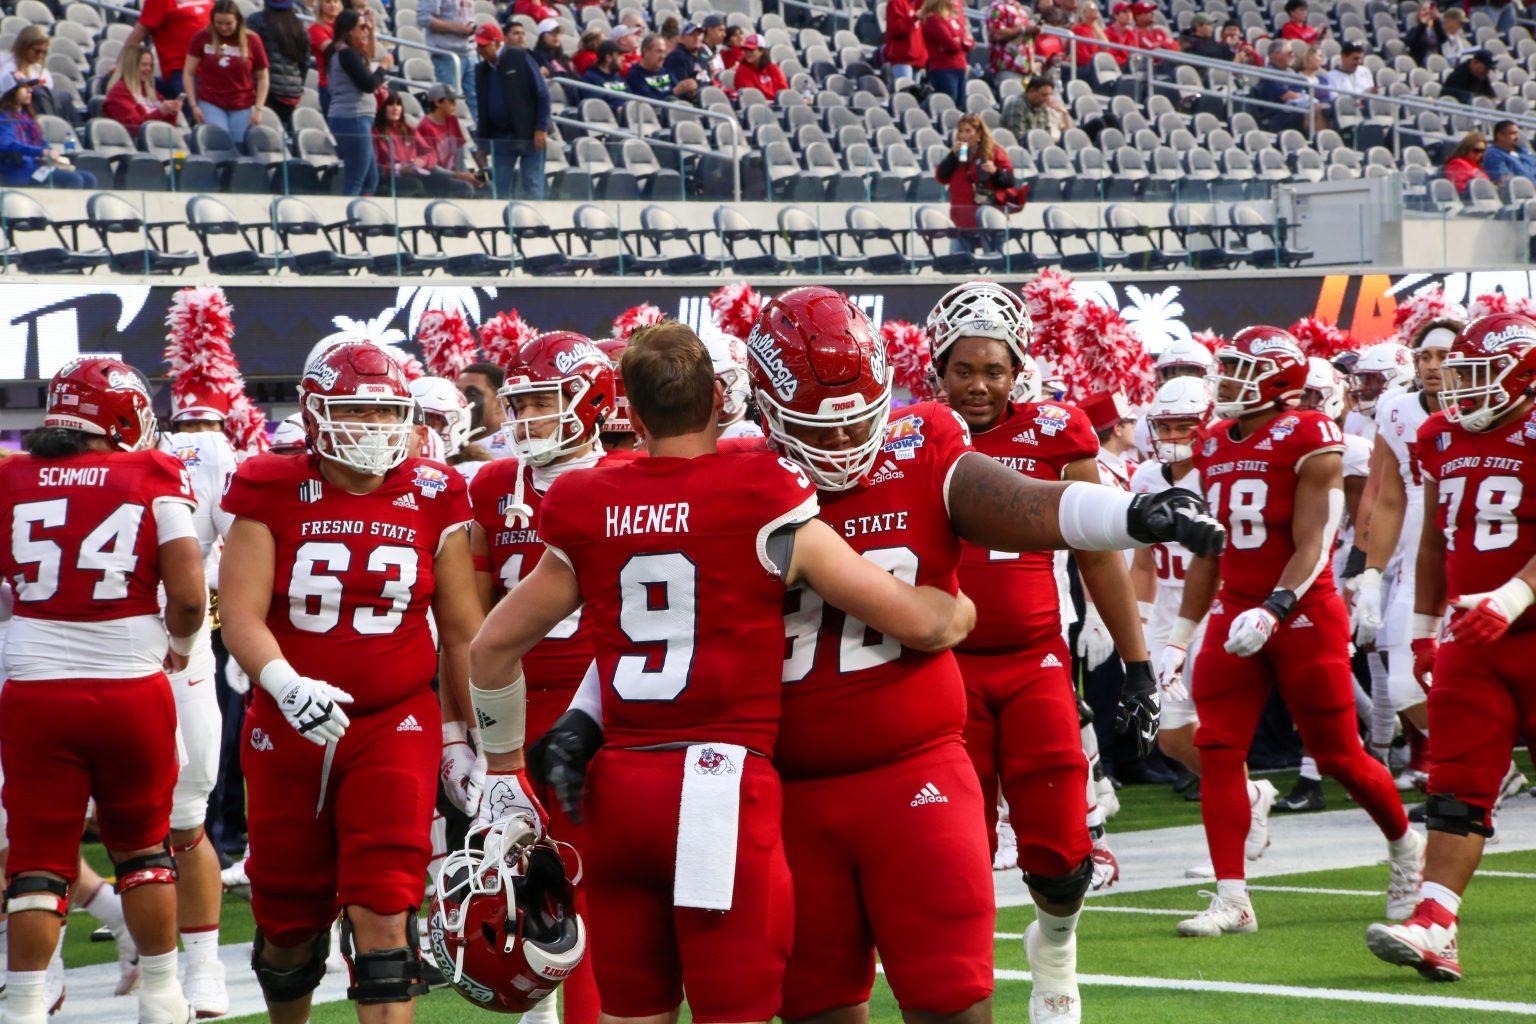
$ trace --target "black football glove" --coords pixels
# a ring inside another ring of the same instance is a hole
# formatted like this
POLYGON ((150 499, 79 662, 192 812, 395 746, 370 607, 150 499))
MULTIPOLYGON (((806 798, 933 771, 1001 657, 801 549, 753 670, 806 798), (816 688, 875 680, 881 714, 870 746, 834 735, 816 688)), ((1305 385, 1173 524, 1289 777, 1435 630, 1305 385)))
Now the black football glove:
POLYGON ((1125 674, 1116 721, 1116 733, 1121 734, 1132 733, 1140 757, 1146 757, 1155 749, 1160 720, 1160 695, 1150 661, 1125 662, 1125 674))
POLYGON ((575 822, 582 823, 581 807, 588 764, 604 743, 601 725, 585 712, 578 710, 569 710, 538 740, 528 750, 527 762, 529 774, 537 781, 551 788, 565 813, 575 822))
POLYGON ((1194 493, 1186 489, 1174 487, 1155 494, 1140 494, 1133 499, 1128 511, 1127 530, 1133 538, 1144 544, 1163 543, 1177 543, 1187 548, 1197 556, 1219 554, 1225 546, 1226 531, 1216 519, 1210 515, 1206 503, 1194 493))

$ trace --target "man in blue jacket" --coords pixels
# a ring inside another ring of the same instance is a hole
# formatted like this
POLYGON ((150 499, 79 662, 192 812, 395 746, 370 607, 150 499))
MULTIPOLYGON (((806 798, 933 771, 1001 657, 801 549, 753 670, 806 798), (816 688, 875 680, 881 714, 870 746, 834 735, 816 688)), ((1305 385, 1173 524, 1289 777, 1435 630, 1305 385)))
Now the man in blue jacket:
POLYGON ((477 100, 477 134, 491 154, 495 196, 509 199, 515 192, 519 198, 537 200, 545 198, 545 157, 551 113, 550 96, 537 64, 525 46, 525 29, 515 21, 509 29, 510 39, 493 23, 481 24, 474 39, 480 60, 475 69, 477 100))
POLYGON ((1495 184, 1502 184, 1515 176, 1524 177, 1536 183, 1536 154, 1521 144, 1519 127, 1513 121, 1501 120, 1493 126, 1493 142, 1484 156, 1482 167, 1484 171, 1495 184))

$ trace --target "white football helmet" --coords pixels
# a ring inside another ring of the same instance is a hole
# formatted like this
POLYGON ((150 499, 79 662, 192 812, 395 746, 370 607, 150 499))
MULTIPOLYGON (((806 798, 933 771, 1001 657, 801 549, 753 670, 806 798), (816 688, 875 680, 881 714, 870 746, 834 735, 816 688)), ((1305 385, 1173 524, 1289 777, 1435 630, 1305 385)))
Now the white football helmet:
POLYGON ((1033 370, 1029 349, 1032 335, 1032 322, 1023 298, 1002 286, 988 280, 978 280, 959 285, 945 294, 931 310, 926 325, 934 367, 938 367, 951 347, 960 339, 966 337, 988 338, 1003 342, 1023 371, 1033 370))
POLYGON ((1166 381, 1178 376, 1191 376, 1208 377, 1215 371, 1215 358, 1206 346, 1193 338, 1174 340, 1162 350, 1155 361, 1155 370, 1159 381, 1166 381))
POLYGON ((1330 361, 1321 357, 1313 356, 1308 358, 1308 372, 1301 402, 1301 407, 1316 409, 1335 421, 1339 420, 1345 413, 1345 389, 1342 377, 1330 361))
POLYGON ((1163 424, 1190 421, 1202 426, 1211 420, 1214 410, 1214 401, 1209 384, 1203 377, 1179 376, 1167 380, 1159 387, 1147 412, 1147 421, 1155 456, 1160 463, 1169 464, 1183 462, 1193 458, 1194 448, 1193 437, 1181 442, 1162 440, 1160 428, 1163 424))
POLYGON ((302 414, 296 412, 279 422, 274 431, 271 441, 271 449, 302 450, 306 445, 306 435, 302 414))
POLYGON ((1407 347, 1393 342, 1381 342, 1365 349, 1349 373, 1349 394, 1357 410, 1366 415, 1372 415, 1382 397, 1409 387, 1415 379, 1415 367, 1412 353, 1407 347))
POLYGON ((410 381, 410 392, 425 415, 428 428, 442 441, 442 458, 447 459, 456 456, 467 442, 471 431, 472 414, 468 401, 453 382, 441 377, 429 376, 410 381))
POLYGON ((716 378, 722 386, 724 398, 719 425, 723 427, 739 422, 746 414, 751 392, 745 344, 739 339, 716 333, 704 342, 712 362, 716 378))

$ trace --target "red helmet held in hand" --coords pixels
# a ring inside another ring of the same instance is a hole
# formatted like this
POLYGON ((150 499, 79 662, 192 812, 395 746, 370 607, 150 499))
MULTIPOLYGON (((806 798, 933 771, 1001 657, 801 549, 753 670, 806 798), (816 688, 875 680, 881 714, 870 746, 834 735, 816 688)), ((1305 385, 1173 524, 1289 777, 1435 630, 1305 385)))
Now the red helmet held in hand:
POLYGON ((1217 368, 1212 380, 1217 416, 1226 419, 1267 410, 1299 398, 1305 386, 1308 370, 1308 360, 1294 336, 1280 328, 1257 324, 1238 331, 1231 340, 1216 351, 1217 368))
POLYGON ((543 466, 595 439, 615 407, 614 371, 607 355, 584 335, 561 330, 538 336, 522 348, 516 363, 508 368, 506 379, 498 394, 507 412, 506 434, 521 461, 543 466), (518 397, 526 398, 519 410, 518 397))
POLYGON ((44 426, 66 428, 105 438, 118 448, 128 451, 142 450, 154 444, 157 429, 149 392, 142 374, 122 361, 107 357, 85 357, 71 361, 54 375, 48 389, 44 426))
POLYGON ((1500 312, 1480 317, 1463 326, 1452 345, 1441 368, 1443 383, 1437 398, 1448 419, 1473 432, 1485 431, 1529 393, 1536 382, 1536 320, 1518 313, 1500 312))

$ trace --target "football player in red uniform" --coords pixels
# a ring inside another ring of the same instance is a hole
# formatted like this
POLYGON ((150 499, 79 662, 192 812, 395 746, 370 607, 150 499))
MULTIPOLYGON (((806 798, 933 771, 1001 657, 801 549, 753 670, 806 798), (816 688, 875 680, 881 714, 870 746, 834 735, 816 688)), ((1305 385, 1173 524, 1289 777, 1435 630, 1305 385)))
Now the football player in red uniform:
POLYGON ((441 747, 439 702, 430 685, 440 663, 427 620, 430 607, 442 648, 444 704, 467 708, 467 648, 480 622, 465 526, 471 517, 463 477, 438 463, 408 457, 413 403, 402 373, 385 352, 369 343, 336 346, 308 367, 299 387, 309 452, 249 459, 236 472, 223 504, 234 516, 220 570, 223 631, 231 654, 260 686, 245 719, 242 758, 249 804, 250 855, 247 867, 257 931, 252 962, 274 1023, 293 1024, 307 1020, 312 991, 324 973, 329 927, 342 911, 342 950, 352 968, 350 995, 363 1022, 407 1020, 415 996, 425 993, 414 912, 423 896, 441 747))
MULTIPOLYGON (((1075 1000, 1075 924, 1082 900, 1079 875, 1090 867, 1094 838, 1087 824, 1089 773, 1081 742, 1078 701, 1062 626, 1053 553, 994 551, 963 542, 958 573, 959 584, 978 604, 978 626, 954 652, 968 697, 964 743, 981 784, 989 834, 995 836, 999 783, 1015 824, 1019 862, 1038 910, 1025 940, 1035 981, 1032 1014, 1075 1000)), ((978 281, 955 287, 938 302, 927 321, 933 361, 949 406, 967 422, 976 450, 1033 479, 1099 482, 1099 442, 1085 414, 1075 407, 1019 393, 1035 380, 1029 351, 1030 319, 1022 299, 994 282, 978 281)), ((1150 680, 1151 670, 1126 563, 1118 552, 1078 552, 1078 571, 1131 673, 1150 680)))
POLYGON ((1271 689, 1279 687, 1307 748, 1323 772, 1339 779, 1390 841, 1389 913, 1406 914, 1422 863, 1423 837, 1410 829, 1389 772, 1363 749, 1356 729, 1347 619, 1329 564, 1343 506, 1341 429, 1321 411, 1289 408, 1305 389, 1309 363, 1294 338, 1276 327, 1243 328, 1217 353, 1216 414, 1223 419, 1209 427, 1195 450, 1194 465, 1215 515, 1227 526, 1229 543, 1223 556, 1195 558, 1188 573, 1180 614, 1164 655, 1165 675, 1172 677, 1198 622, 1210 612, 1192 680, 1202 772, 1202 814, 1218 888, 1208 909, 1178 925, 1181 936, 1208 936, 1256 930, 1257 924, 1244 879, 1244 844, 1251 825, 1245 774, 1246 752, 1271 689))
MULTIPOLYGON (((953 655, 911 650, 859 618, 828 609, 814 593, 799 591, 786 618, 785 698, 777 761, 785 778, 785 837, 795 881, 796 935, 781 1014, 786 1019, 862 1020, 875 973, 876 951, 902 1010, 958 1021, 990 1020, 995 911, 981 788, 963 743, 967 694, 953 655), (924 865, 925 884, 912 885, 913 864, 924 865)), ((1036 481, 972 450, 966 421, 946 406, 921 402, 890 418, 890 375, 883 345, 864 314, 832 288, 808 287, 786 292, 767 303, 747 344, 756 399, 771 446, 805 469, 820 491, 820 516, 866 558, 907 580, 954 589, 962 539, 986 549, 1010 552, 1051 549, 1111 550, 1178 537, 1202 551, 1219 545, 1221 533, 1188 491, 1136 497, 1089 483, 1036 481)), ((1041 852, 1059 858, 1064 870, 1036 885, 1055 906, 1073 906, 1089 885, 1092 865, 1066 837, 1061 849, 1041 852)), ((1146 691, 1128 694, 1123 718, 1148 748, 1156 738, 1156 687, 1148 677, 1146 691)), ((1082 759, 1074 737, 1071 757, 1082 759)))
POLYGON ((694 1020, 707 1023, 766 1021, 778 1011, 794 913, 784 852, 779 778, 769 758, 779 729, 786 587, 810 585, 822 600, 861 615, 900 642, 931 651, 954 645, 974 623, 974 607, 938 588, 916 588, 860 557, 816 516, 818 494, 797 466, 766 451, 717 452, 717 420, 723 398, 705 348, 686 325, 665 322, 636 331, 622 359, 634 426, 651 456, 565 475, 544 496, 539 529, 549 553, 491 614, 473 649, 474 702, 493 771, 522 759, 524 678, 518 659, 579 606, 596 654, 596 707, 568 712, 544 748, 565 750, 576 715, 590 734, 600 719, 604 742, 585 784, 585 862, 597 979, 606 1020, 672 1020, 685 992, 694 1020))
POLYGON ((0 741, 8 835, 6 910, 10 914, 6 1019, 9 1024, 43 1024, 50 1010, 45 999, 46 970, 69 905, 87 800, 94 798, 101 838, 113 860, 124 916, 140 952, 139 1020, 147 1024, 187 1024, 194 1016, 177 980, 175 862, 167 841, 178 769, 175 704, 165 671, 184 668, 204 621, 207 593, 192 513, 197 501, 185 469, 173 456, 151 449, 156 431, 147 388, 138 372, 114 358, 75 359, 50 381, 44 425, 29 441, 30 457, 0 461, 0 528, 10 541, 0 552, 0 573, 15 585, 14 613, 3 656, 8 678, 0 694, 0 741), (164 615, 156 594, 162 584, 167 594, 164 615))
POLYGON ((605 423, 600 437, 604 450, 610 452, 636 449, 638 441, 629 418, 629 405, 625 390, 620 364, 627 343, 615 338, 594 342, 607 356, 613 369, 615 386, 615 409, 605 423))
POLYGON ((1462 977, 1457 941, 1459 903, 1493 831, 1491 814, 1508 768, 1510 750, 1518 741, 1536 742, 1536 679, 1530 667, 1536 656, 1536 616, 1530 612, 1536 580, 1536 462, 1528 454, 1536 439, 1532 389, 1536 382, 1536 320, 1514 313, 1495 313, 1475 319, 1460 331, 1442 366, 1441 410, 1424 422, 1416 439, 1424 483, 1426 517, 1417 560, 1413 635, 1414 673, 1429 691, 1428 853, 1416 908, 1404 924, 1372 924, 1366 938, 1372 953, 1391 963, 1413 966, 1429 980, 1452 981, 1462 977), (1452 618, 1440 626, 1449 603, 1452 618))

